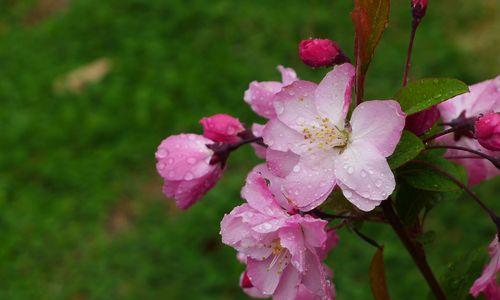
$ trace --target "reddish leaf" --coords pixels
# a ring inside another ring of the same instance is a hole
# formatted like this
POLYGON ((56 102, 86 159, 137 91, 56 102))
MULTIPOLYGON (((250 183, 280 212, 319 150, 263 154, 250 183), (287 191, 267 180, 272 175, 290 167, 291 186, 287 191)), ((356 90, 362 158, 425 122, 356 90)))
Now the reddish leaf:
POLYGON ((377 250, 372 259, 370 266, 370 274, 369 272, 371 289, 375 300, 390 300, 390 297, 388 291, 385 275, 385 271, 383 257, 383 247, 377 250))
POLYGON ((354 10, 350 13, 355 27, 355 51, 354 49, 356 60, 356 90, 358 94, 358 99, 361 99, 363 90, 364 78, 374 54, 375 49, 388 23, 390 6, 390 0, 355 0, 355 5, 354 10))

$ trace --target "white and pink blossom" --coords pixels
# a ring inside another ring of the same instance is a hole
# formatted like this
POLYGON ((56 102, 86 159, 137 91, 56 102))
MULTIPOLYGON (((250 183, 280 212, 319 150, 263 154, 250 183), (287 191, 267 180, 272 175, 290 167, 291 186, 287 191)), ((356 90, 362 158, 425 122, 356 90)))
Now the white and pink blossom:
POLYGON ((258 169, 254 169, 249 175, 242 191, 242 196, 248 202, 233 209, 230 214, 225 215, 221 223, 221 233, 223 242, 239 251, 239 257, 246 257, 246 275, 249 282, 245 282, 245 288, 255 288, 264 296, 271 296, 275 299, 299 299, 301 285, 314 296, 323 299, 333 299, 333 286, 329 279, 330 273, 321 261, 333 243, 326 240, 337 237, 327 233, 326 226, 327 222, 307 215, 291 214, 281 207, 271 191, 264 177, 259 173, 258 169))
POLYGON ((269 121, 264 129, 263 135, 264 141, 268 146, 266 157, 270 171, 282 179, 280 191, 292 205, 301 210, 308 211, 320 205, 328 196, 336 185, 341 188, 345 197, 361 210, 368 211, 372 210, 390 195, 395 187, 395 180, 386 160, 393 152, 401 136, 405 121, 405 116, 397 102, 390 100, 376 100, 363 102, 354 109, 350 121, 345 122, 351 99, 351 91, 354 75, 354 67, 350 64, 344 64, 333 68, 318 85, 307 81, 296 81, 277 94, 274 103, 276 118, 269 121))

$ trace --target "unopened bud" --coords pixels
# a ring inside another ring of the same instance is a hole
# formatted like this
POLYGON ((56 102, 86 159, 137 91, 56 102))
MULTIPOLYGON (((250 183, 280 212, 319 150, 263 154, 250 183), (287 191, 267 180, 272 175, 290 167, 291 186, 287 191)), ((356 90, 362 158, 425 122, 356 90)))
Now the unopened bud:
POLYGON ((203 118, 200 121, 200 123, 203 127, 204 131, 203 135, 208 138, 216 142, 233 143, 239 141, 238 133, 244 131, 245 129, 238 119, 226 114, 217 114, 212 116, 203 118))
POLYGON ((477 120, 475 124, 475 136, 480 144, 485 148, 494 151, 500 151, 500 113, 488 113, 477 120))
POLYGON ((299 45, 299 55, 301 60, 307 65, 314 68, 321 67, 327 67, 332 66, 336 64, 340 64, 350 61, 343 53, 340 47, 335 42, 328 39, 309 39, 307 40, 302 40, 299 45))
POLYGON ((419 22, 425 15, 428 3, 428 0, 411 0, 412 14, 414 18, 414 20, 416 20, 419 22))

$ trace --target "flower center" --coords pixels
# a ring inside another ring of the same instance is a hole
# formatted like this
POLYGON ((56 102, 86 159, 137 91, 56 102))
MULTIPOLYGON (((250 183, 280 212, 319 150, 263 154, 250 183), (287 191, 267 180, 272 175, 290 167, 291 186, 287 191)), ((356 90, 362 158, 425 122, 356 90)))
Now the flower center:
POLYGON ((337 126, 332 124, 329 118, 319 118, 318 116, 319 125, 313 125, 310 127, 305 127, 302 131, 306 140, 311 144, 311 148, 308 149, 312 151, 312 145, 319 148, 323 150, 327 150, 338 147, 343 147, 347 145, 349 137, 349 132, 346 130, 340 130, 337 126))
POLYGON ((272 255, 274 256, 269 266, 267 267, 267 271, 270 271, 277 263, 278 265, 278 274, 281 274, 283 270, 287 265, 289 260, 289 254, 287 250, 280 245, 279 240, 275 240, 271 243, 270 247, 272 248, 272 255))

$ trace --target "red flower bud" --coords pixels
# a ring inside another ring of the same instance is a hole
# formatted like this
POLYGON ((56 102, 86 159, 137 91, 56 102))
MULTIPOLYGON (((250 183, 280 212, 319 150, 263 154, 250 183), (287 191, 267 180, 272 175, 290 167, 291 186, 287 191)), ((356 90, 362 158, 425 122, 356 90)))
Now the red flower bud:
POLYGON ((477 120, 475 124, 475 136, 480 144, 485 148, 494 151, 500 151, 500 113, 488 113, 477 120))
POLYGON ((240 140, 239 133, 245 130, 244 126, 243 126, 238 119, 226 114, 217 114, 209 117, 205 117, 200 120, 200 123, 203 127, 204 131, 203 136, 217 142, 231 143, 236 142, 240 140))
POLYGON ((407 116, 405 124, 405 129, 410 131, 417 135, 421 135, 430 129, 438 119, 439 119, 440 115, 439 111, 436 106, 432 106, 431 108, 424 110, 414 114, 407 116))
POLYGON ((425 16, 426 10, 428 4, 428 0, 411 0, 411 1, 412 12, 414 19, 419 21, 425 16))
POLYGON ((302 40, 299 45, 299 55, 302 61, 307 65, 314 68, 319 67, 327 67, 346 62, 350 61, 343 53, 339 46, 335 42, 328 39, 309 39, 307 40, 302 40))

